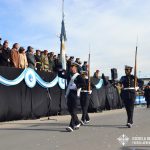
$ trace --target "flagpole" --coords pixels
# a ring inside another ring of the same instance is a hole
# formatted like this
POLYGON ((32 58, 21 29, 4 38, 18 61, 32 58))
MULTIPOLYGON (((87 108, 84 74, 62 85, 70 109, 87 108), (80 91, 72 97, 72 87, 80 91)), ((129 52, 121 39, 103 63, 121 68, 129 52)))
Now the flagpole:
POLYGON ((64 0, 62 0, 62 20, 64 20, 64 0))
POLYGON ((60 61, 62 65, 62 69, 66 70, 66 58, 65 45, 66 39, 67 41, 65 28, 64 17, 64 0, 62 0, 62 18, 61 27, 60 42, 61 46, 60 44, 60 61))

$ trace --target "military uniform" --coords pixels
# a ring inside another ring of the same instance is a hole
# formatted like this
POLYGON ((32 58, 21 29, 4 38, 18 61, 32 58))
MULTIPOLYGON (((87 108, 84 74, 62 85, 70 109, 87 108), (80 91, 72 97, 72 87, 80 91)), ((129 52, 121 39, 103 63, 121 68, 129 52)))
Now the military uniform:
POLYGON ((71 115, 71 119, 70 124, 69 126, 74 129, 77 127, 75 126, 79 127, 80 122, 77 115, 77 98, 78 100, 77 90, 82 87, 81 86, 82 79, 80 75, 79 74, 75 80, 74 81, 74 85, 76 85, 69 88, 71 88, 69 93, 67 97, 67 104, 69 112, 71 115))
MULTIPOLYGON (((124 103, 126 109, 127 115, 127 126, 130 128, 131 127, 133 123, 133 119, 134 105, 135 100, 136 96, 136 92, 134 87, 134 83, 135 77, 133 75, 129 74, 125 76, 123 76, 121 77, 120 82, 123 86, 122 90, 121 91, 121 97, 124 103)), ((128 66, 127 67, 126 65, 125 70, 127 69, 131 69, 132 71, 132 67, 128 66)))
POLYGON ((150 85, 147 85, 144 89, 144 96, 147 103, 147 108, 150 108, 150 85))
POLYGON ((63 78, 67 79, 67 83, 68 83, 66 92, 66 96, 67 102, 68 110, 71 116, 71 120, 69 125, 70 126, 65 129, 70 132, 74 130, 79 128, 80 124, 80 122, 77 115, 77 105, 78 93, 77 93, 79 89, 80 89, 83 84, 83 80, 80 74, 78 73, 74 73, 76 74, 64 72, 59 71, 58 74, 58 76, 63 78))
MULTIPOLYGON (((81 87, 82 85, 81 89, 80 98, 80 103, 82 111, 82 115, 81 122, 82 125, 89 123, 90 119, 89 114, 88 116, 88 111, 89 103, 91 95, 91 91, 89 91, 88 86, 89 85, 88 81, 89 81, 87 76, 85 75, 87 74, 86 71, 82 71, 82 73, 81 71, 83 80, 81 87)), ((91 88, 95 87, 92 83, 91 86, 90 84, 91 88)))
POLYGON ((49 72, 49 63, 48 56, 43 54, 41 57, 42 70, 47 71, 45 72, 49 72))

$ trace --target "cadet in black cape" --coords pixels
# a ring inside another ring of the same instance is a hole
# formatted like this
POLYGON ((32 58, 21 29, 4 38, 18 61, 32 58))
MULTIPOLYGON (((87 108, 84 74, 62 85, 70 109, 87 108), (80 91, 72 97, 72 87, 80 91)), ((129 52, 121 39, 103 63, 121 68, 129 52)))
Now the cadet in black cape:
POLYGON ((77 113, 77 106, 78 92, 81 87, 83 84, 83 80, 81 76, 77 71, 78 64, 76 63, 72 63, 70 67, 70 72, 68 73, 65 71, 60 71, 58 72, 58 76, 59 76, 63 78, 67 79, 67 83, 68 83, 66 92, 66 96, 67 102, 68 110, 71 116, 71 119, 69 127, 66 128, 67 131, 72 132, 74 130, 79 129, 79 128, 81 124, 78 118, 77 113))
POLYGON ((126 109, 127 115, 127 127, 130 128, 131 128, 133 124, 133 120, 134 104, 136 96, 136 93, 134 85, 135 85, 135 79, 134 75, 131 75, 132 69, 133 68, 129 66, 125 66, 125 73, 126 75, 121 77, 120 82, 122 84, 121 97, 124 103, 126 109))

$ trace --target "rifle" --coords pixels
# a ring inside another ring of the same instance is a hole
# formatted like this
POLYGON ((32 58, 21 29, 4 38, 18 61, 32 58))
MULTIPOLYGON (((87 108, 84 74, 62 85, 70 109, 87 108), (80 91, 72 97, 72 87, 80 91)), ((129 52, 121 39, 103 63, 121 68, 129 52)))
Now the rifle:
POLYGON ((88 91, 90 94, 91 90, 91 85, 90 72, 90 52, 89 52, 88 65, 88 91))
POLYGON ((135 60, 134 73, 134 88, 138 87, 137 86, 137 51, 138 47, 136 46, 135 56, 135 60))

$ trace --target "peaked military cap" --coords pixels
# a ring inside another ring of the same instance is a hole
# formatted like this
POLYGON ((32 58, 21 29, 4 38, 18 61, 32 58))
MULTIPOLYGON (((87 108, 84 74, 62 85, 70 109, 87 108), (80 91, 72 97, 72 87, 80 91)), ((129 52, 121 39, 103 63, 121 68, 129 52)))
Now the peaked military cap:
POLYGON ((76 62, 71 62, 71 67, 76 66, 76 67, 81 66, 76 62))
POLYGON ((125 70, 128 69, 132 70, 133 67, 126 65, 125 66, 125 70))

